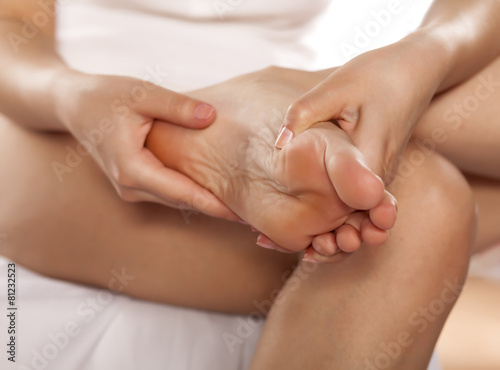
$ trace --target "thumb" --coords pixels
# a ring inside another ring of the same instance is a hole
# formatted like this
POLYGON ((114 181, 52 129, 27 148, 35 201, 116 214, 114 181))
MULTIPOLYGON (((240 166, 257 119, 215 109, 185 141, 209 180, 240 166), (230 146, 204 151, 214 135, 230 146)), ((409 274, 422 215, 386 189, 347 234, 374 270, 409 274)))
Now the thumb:
POLYGON ((280 149, 282 148, 296 136, 319 122, 323 122, 338 118, 344 109, 343 104, 339 104, 340 100, 337 96, 336 90, 325 83, 321 83, 293 102, 289 107, 285 116, 284 122, 280 130, 275 146, 280 149))
POLYGON ((149 91, 147 97, 141 102, 139 107, 140 113, 148 116, 181 126, 189 128, 205 128, 214 121, 216 114, 215 108, 211 105, 202 101, 190 97, 155 85, 153 90, 149 91))

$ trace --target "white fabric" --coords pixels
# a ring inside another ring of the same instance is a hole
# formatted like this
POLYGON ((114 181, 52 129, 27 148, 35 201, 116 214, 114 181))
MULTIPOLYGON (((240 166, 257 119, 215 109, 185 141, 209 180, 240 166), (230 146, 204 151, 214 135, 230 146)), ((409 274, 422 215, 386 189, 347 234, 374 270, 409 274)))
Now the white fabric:
POLYGON ((314 17, 327 7, 329 0, 301 1, 273 0, 239 0, 223 1, 201 0, 165 1, 147 0, 143 1, 93 0, 67 0, 58 9, 57 37, 59 52, 70 66, 85 72, 128 75, 140 78, 148 77, 154 82, 174 90, 189 90, 216 83, 229 78, 272 65, 306 68, 312 64, 314 53, 302 40, 314 22, 314 17), (151 70, 162 70, 161 78, 155 73, 151 74, 151 70), (221 3, 228 5, 222 11, 216 6, 221 3))
MULTIPOLYGON (((302 41, 314 24, 315 17, 325 10, 329 0, 301 1, 279 0, 184 0, 180 1, 134 0, 58 0, 57 44, 60 53, 70 66, 89 73, 120 74, 146 79, 170 89, 184 91, 212 84, 234 76, 271 65, 311 68, 315 53, 302 41)), ((122 296, 112 296, 101 290, 43 277, 17 266, 17 363, 13 364, 1 358, 1 369, 68 370, 121 369, 224 370, 247 369, 263 324, 246 317, 218 314, 145 302, 122 296)), ((8 261, 0 257, 0 276, 6 276, 8 261)), ((8 326, 6 315, 0 314, 0 329, 8 326)), ((7 301, 2 293, 0 307, 6 307, 7 301)), ((434 359, 430 369, 440 369, 434 359)))

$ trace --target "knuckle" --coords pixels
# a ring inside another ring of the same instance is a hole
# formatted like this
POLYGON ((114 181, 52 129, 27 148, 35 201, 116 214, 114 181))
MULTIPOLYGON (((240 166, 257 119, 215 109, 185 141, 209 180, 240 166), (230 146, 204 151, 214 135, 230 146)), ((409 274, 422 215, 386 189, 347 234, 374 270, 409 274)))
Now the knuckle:
POLYGON ((289 125, 300 125, 310 123, 314 123, 314 110, 311 103, 308 99, 299 99, 291 104, 287 112, 286 118, 289 125))
POLYGON ((133 191, 124 187, 116 186, 115 188, 118 195, 122 200, 129 202, 136 202, 140 201, 140 200, 137 194, 133 191))
POLYGON ((127 170, 120 169, 118 168, 114 168, 112 172, 112 178, 117 187, 117 188, 127 190, 127 189, 136 188, 137 186, 137 180, 132 176, 131 176, 127 170))
POLYGON ((167 100, 167 111, 171 114, 176 117, 186 117, 190 116, 193 112, 198 102, 195 100, 183 95, 173 92, 169 92, 167 100))

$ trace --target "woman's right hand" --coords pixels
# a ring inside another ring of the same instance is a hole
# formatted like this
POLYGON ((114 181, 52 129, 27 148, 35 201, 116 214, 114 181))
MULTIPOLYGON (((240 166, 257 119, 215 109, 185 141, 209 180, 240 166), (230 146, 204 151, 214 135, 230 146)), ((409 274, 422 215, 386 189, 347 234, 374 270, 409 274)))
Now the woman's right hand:
POLYGON ((133 202, 145 201, 154 202, 176 208, 194 210, 216 217, 238 221, 238 217, 213 194, 186 176, 164 166, 144 145, 147 136, 156 118, 174 124, 193 129, 205 128, 213 122, 216 114, 214 108, 210 105, 189 97, 163 88, 148 82, 129 77, 86 74, 65 70, 57 77, 56 90, 57 114, 68 130, 92 156, 100 166, 122 199, 133 202))

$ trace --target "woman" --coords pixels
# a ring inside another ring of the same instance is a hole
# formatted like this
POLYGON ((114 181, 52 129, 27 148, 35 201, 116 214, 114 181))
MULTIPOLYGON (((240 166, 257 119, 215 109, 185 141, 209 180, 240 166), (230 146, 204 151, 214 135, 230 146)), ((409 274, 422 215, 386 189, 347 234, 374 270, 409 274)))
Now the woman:
MULTIPOLYGON (((251 248, 245 227, 202 217, 198 224, 187 227, 178 213, 151 205, 131 205, 114 198, 110 188, 91 161, 82 161, 61 184, 53 173, 40 172, 39 190, 45 196, 33 198, 31 220, 19 212, 20 197, 15 197, 6 202, 1 222, 9 229, 30 227, 33 232, 16 236, 16 247, 6 246, 2 253, 39 271, 55 276, 101 285, 110 265, 126 265, 135 270, 141 281, 125 292, 140 297, 172 303, 233 312, 246 312, 252 308, 254 300, 269 299, 271 291, 282 285, 282 276, 296 261, 295 256, 279 255, 251 248), (220 288, 215 292, 200 284, 200 277, 182 270, 179 261, 190 264, 195 271, 204 271, 203 281, 220 288), (80 227, 74 228, 75 223, 98 231, 97 243, 91 242, 80 227), (63 215, 51 207, 54 198, 62 209, 77 209, 63 215), (89 276, 86 266, 91 255, 96 273, 89 276), (58 235, 56 243, 42 242, 42 248, 34 248, 35 242, 51 239, 58 235), (214 269, 211 261, 227 266, 227 270, 214 269), (57 252, 64 264, 47 258, 57 252), (93 216, 97 206, 103 212, 93 216), (145 245, 139 252, 137 245, 145 245)), ((297 288, 288 284, 283 291, 287 303, 276 306, 269 319, 262 347, 257 354, 255 368, 295 365, 315 368, 328 367, 332 356, 339 368, 356 367, 376 357, 380 349, 373 341, 389 343, 402 332, 417 330, 406 322, 415 309, 440 293, 442 285, 435 283, 449 278, 461 280, 465 272, 472 218, 472 202, 467 188, 456 172, 445 163, 431 155, 432 159, 415 169, 414 175, 400 181, 406 186, 393 190, 400 203, 398 228, 383 248, 361 250, 336 268, 321 267, 297 288), (431 205, 441 203, 441 220, 450 220, 459 230, 444 230, 441 224, 431 219, 431 205), (429 188, 426 202, 421 201, 417 190, 436 176, 440 179, 429 188), (406 286, 425 271, 426 275, 410 295, 406 286), (295 322, 298 312, 302 321, 292 328, 301 335, 289 335, 291 316, 295 322), (415 227, 416 222, 419 230, 414 239, 400 243, 415 227), (368 326, 362 319, 373 315, 381 320, 368 326), (325 331, 325 322, 339 330, 333 334, 325 331), (319 343, 313 348, 303 346, 315 338, 319 343), (268 352, 276 346, 284 346, 289 349, 268 352), (329 306, 334 313, 318 309, 329 306), (422 210, 417 217, 412 215, 416 209, 422 210), (438 259, 447 257, 446 266, 438 259), (437 259, 430 261, 427 255, 434 255, 437 259), (350 321, 349 328, 345 328, 346 319, 350 321), (395 311, 388 314, 388 305, 395 311)), ((50 53, 50 45, 40 34, 28 42, 18 56, 11 56, 7 77, 11 76, 10 100, 4 99, 3 111, 28 126, 48 129, 59 127, 58 110, 69 110, 67 103, 73 104, 81 116, 107 117, 96 109, 85 109, 73 98, 60 105, 43 93, 56 75, 67 77, 56 81, 64 87, 51 90, 60 98, 76 87, 85 92, 103 86, 111 90, 121 86, 126 94, 141 82, 128 79, 96 77, 69 73, 55 53, 50 53), (19 83, 29 70, 31 82, 23 86, 19 83), (25 100, 30 100, 33 114, 23 108, 25 100)), ((9 137, 9 145, 5 144, 6 155, 19 155, 16 169, 5 160, 1 168, 10 169, 6 191, 12 192, 30 179, 36 169, 55 161, 63 163, 68 154, 65 148, 77 145, 69 136, 29 132, 14 124, 4 124, 4 137, 9 137)), ((391 363, 393 367, 421 368, 425 366, 446 314, 434 321, 432 328, 414 337, 411 345, 403 347, 405 355, 391 363)), ((140 138, 139 143, 127 147, 146 158, 153 158, 141 148, 152 122, 144 125, 141 116, 132 114, 136 118, 138 135, 127 133, 102 137, 123 144, 123 138, 140 138)), ((175 119, 156 111, 162 98, 169 99, 169 94, 154 94, 150 99, 131 102, 154 118, 175 119)), ((312 86, 295 87, 282 96, 278 92, 278 106, 291 101, 312 86)), ((99 163, 112 174, 120 174, 113 160, 119 151, 109 149, 110 158, 99 163)), ((5 31, 22 33, 23 22, 16 21, 2 24, 5 31)), ((239 106, 234 92, 240 85, 230 82, 227 100, 234 99, 233 110, 239 106)), ((118 94, 107 99, 95 98, 94 104, 107 101, 102 111, 113 113, 110 106, 118 94)), ((140 176, 143 183, 154 183, 152 172, 140 176)), ((264 103, 272 104, 270 96, 257 110, 269 110, 264 103)), ((271 81, 272 85, 282 83, 287 90, 286 80, 271 81)), ((234 218, 225 208, 218 214, 234 218)), ((215 99, 207 91, 196 93, 215 99)), ((121 116, 116 114, 114 123, 133 120, 118 120, 121 116)), ((226 121, 235 113, 228 111, 226 121)), ((224 98, 219 89, 217 99, 224 98)), ((81 120, 93 122, 94 117, 81 120)), ((104 123, 101 129, 111 129, 104 123)))

